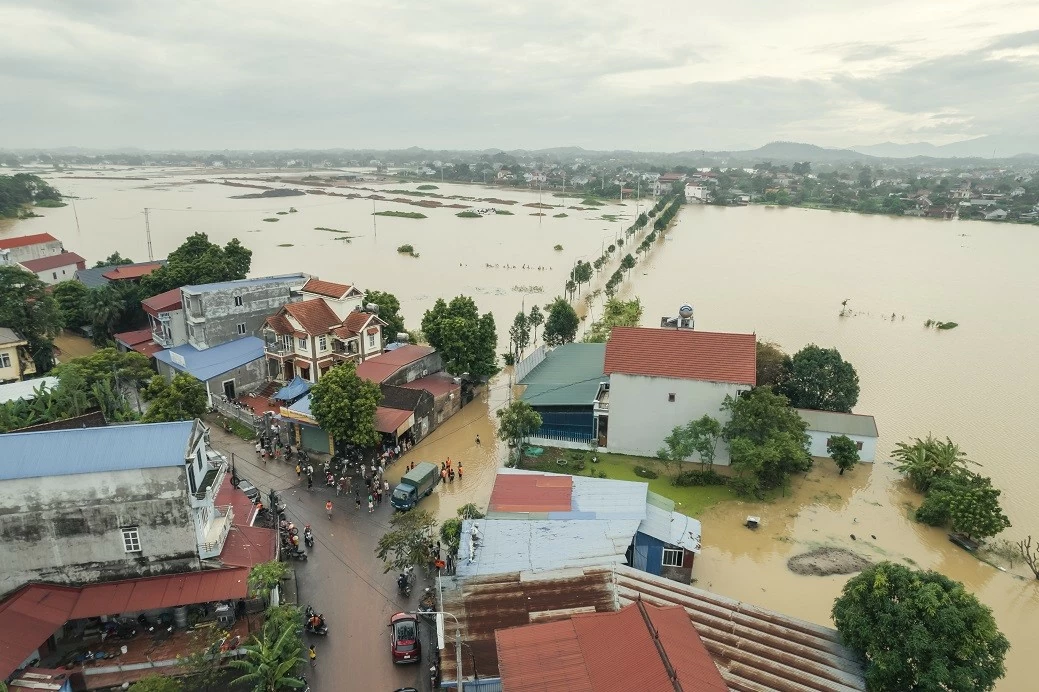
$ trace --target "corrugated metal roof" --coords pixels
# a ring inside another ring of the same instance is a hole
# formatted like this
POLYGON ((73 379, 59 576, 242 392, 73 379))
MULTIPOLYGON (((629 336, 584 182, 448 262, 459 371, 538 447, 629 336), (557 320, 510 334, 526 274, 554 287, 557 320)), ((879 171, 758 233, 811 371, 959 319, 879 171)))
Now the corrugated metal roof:
POLYGON ((869 415, 831 412, 807 409, 795 409, 808 426, 808 430, 837 434, 851 435, 878 438, 878 431, 874 417, 869 415))
POLYGON ((640 482, 573 476, 572 512, 585 518, 606 519, 631 519, 640 521, 646 517, 646 503, 648 484, 640 482))
POLYGON ((511 692, 554 692, 558 690, 569 692, 595 692, 578 636, 571 619, 561 621, 522 626, 496 630, 495 636, 498 665, 504 688, 511 692))
POLYGON ((26 341, 25 337, 11 328, 0 326, 0 344, 8 344, 26 341))
POLYGON ((143 309, 151 315, 156 316, 160 313, 174 310, 182 308, 182 298, 181 291, 178 287, 143 300, 141 304, 143 309))
POLYGON ((186 344, 155 353, 156 359, 165 363, 178 372, 184 372, 203 382, 264 357, 264 341, 254 336, 247 336, 200 351, 191 344, 186 344), (184 365, 174 362, 171 353, 181 356, 184 361, 184 365))
POLYGON ((444 373, 437 373, 399 385, 404 388, 415 389, 419 389, 430 392, 435 397, 439 397, 449 393, 459 391, 461 387, 451 376, 444 373))
POLYGON ((0 605, 0 680, 4 680, 38 647, 65 624, 79 594, 79 589, 69 587, 49 586, 30 584, 17 591, 0 605))
POLYGON ((111 281, 125 280, 143 277, 153 272, 166 264, 166 260, 161 261, 111 266, 104 272, 103 277, 111 281))
POLYGON ((42 233, 32 235, 0 238, 0 249, 7 249, 57 241, 50 233, 42 233))
POLYGON ((0 480, 178 466, 185 465, 195 420, 36 432, 10 433, 0 436, 0 480))
POLYGON ((311 394, 308 394, 287 408, 290 411, 312 418, 313 416, 311 409, 311 394))
POLYGON ((189 294, 198 294, 236 288, 244 288, 277 283, 294 284, 298 283, 302 286, 309 276, 300 272, 295 274, 279 275, 273 276, 197 285, 183 286, 182 290, 189 294))
POLYGON ((413 411, 409 411, 383 407, 379 406, 376 410, 375 417, 375 427, 378 432, 387 433, 396 433, 397 429, 413 416, 413 411))
POLYGON ((572 480, 569 476, 534 473, 528 474, 497 473, 489 502, 488 511, 494 513, 527 513, 568 512, 571 507, 572 480))
POLYGON ((609 374, 615 373, 755 385, 756 381, 756 337, 752 334, 717 333, 680 329, 666 329, 631 327, 615 327, 607 344, 604 371, 609 374))
POLYGON ((591 405, 594 401, 600 383, 609 380, 603 373, 606 345, 601 343, 573 343, 559 346, 548 353, 542 362, 535 367, 517 383, 527 386, 521 398, 533 406, 572 405, 591 405))
POLYGON ((701 548, 702 527, 700 522, 695 519, 674 511, 674 501, 654 493, 650 492, 647 495, 646 517, 640 525, 639 532, 669 544, 674 545, 693 552, 699 552, 701 548))
POLYGON ((516 571, 539 572, 574 567, 624 562, 625 554, 638 528, 639 520, 569 520, 519 521, 486 520, 464 521, 456 568, 458 576, 474 576, 516 571), (480 532, 474 560, 470 561, 471 526, 476 523, 480 532))
POLYGON ((58 386, 59 381, 58 377, 47 376, 38 378, 13 382, 0 385, 0 404, 23 399, 28 400, 34 399, 36 390, 42 387, 48 390, 51 390, 58 386))

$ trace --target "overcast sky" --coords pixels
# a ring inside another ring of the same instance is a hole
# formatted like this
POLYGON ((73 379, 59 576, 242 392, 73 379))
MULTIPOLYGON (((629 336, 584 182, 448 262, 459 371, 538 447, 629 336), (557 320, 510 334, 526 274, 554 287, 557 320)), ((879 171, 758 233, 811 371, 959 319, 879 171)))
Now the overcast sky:
POLYGON ((0 0, 0 148, 55 146, 173 148, 509 148, 566 146, 661 151, 752 148, 774 140, 804 141, 828 146, 925 141, 940 144, 986 134, 1015 135, 1034 132, 1039 118, 1039 1, 895 0, 640 2, 605 0, 148 0, 0 0))

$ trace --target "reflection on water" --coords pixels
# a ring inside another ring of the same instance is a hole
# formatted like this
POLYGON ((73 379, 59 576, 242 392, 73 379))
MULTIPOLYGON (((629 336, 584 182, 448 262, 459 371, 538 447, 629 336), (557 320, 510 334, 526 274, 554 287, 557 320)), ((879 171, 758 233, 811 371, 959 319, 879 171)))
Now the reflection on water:
MULTIPOLYGON (((962 582, 993 610, 1012 644, 1003 690, 1029 690, 1030 632, 1039 611, 1037 584, 997 570, 952 545, 942 532, 913 522, 910 514, 921 498, 903 485, 886 456, 897 441, 930 433, 955 439, 1003 491, 1003 504, 1013 524, 1006 537, 1022 537, 1038 526, 1039 475, 1032 472, 1031 451, 1039 448, 1039 429, 1030 418, 1039 407, 1039 370, 1030 361, 1039 333, 1037 309, 1039 236, 1034 228, 973 222, 944 222, 787 209, 686 207, 677 225, 634 270, 625 291, 642 299, 647 327, 688 301, 695 306, 698 329, 755 332, 792 352, 809 342, 835 347, 858 368, 862 389, 857 411, 874 414, 881 434, 877 463, 840 475, 828 461, 793 481, 788 496, 768 504, 731 502, 704 513, 704 547, 693 572, 701 587, 824 624, 846 577, 799 577, 786 569, 786 559, 820 544, 844 546, 875 560, 889 559, 940 571, 962 582), (956 321, 961 327, 946 333, 924 330, 925 319, 956 321), (763 517, 757 532, 742 527, 748 513, 763 517), (837 317, 845 298, 854 315, 837 317)), ((592 260, 628 223, 601 221, 601 211, 567 210, 567 219, 528 216, 538 193, 496 190, 492 196, 517 200, 512 215, 459 220, 454 209, 423 209, 424 220, 379 217, 373 229, 370 200, 341 200, 318 196, 230 201, 242 189, 187 181, 183 173, 158 180, 160 187, 140 181, 56 180, 63 193, 78 195, 79 232, 71 208, 41 210, 45 218, 0 226, 0 233, 50 232, 92 262, 117 250, 138 260, 146 258, 142 208, 149 207, 156 256, 164 256, 193 231, 203 231, 220 244, 237 235, 254 252, 253 273, 266 274, 298 270, 395 293, 412 328, 437 297, 474 294, 481 309, 494 311, 503 344, 512 315, 521 308, 549 302, 561 289, 576 258, 592 260), (420 259, 397 255, 397 245, 413 243, 420 259), (268 224, 261 220, 292 206, 300 211, 268 224), (355 237, 350 243, 334 240, 342 234, 313 230, 322 225, 355 237), (513 286, 543 286, 542 294, 518 294, 513 286)), ((507 402, 509 379, 503 372, 483 394, 409 453, 405 460, 464 461, 465 475, 423 502, 442 519, 470 500, 484 507, 504 451, 494 439, 493 412, 507 402)), ((446 184, 437 192, 489 197, 483 188, 446 184)), ((378 209, 417 210, 415 206, 378 202, 378 209)), ((394 464, 388 478, 396 482, 402 468, 394 464)), ((634 206, 614 209, 631 217, 634 206)))

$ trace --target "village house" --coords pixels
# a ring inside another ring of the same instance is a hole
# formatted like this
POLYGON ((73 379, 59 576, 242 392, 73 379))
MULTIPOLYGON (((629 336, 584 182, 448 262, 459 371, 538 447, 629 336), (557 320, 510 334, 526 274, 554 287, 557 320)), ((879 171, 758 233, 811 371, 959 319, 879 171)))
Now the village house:
POLYGON ((310 278, 306 273, 291 274, 181 287, 182 304, 186 321, 188 342, 196 348, 202 350, 249 335, 258 336, 267 317, 292 300, 310 278))
POLYGON ((85 268, 85 259, 73 252, 63 251, 59 253, 36 259, 29 259, 18 262, 18 266, 34 274, 46 284, 53 285, 64 281, 73 280, 77 271, 85 268))
POLYGON ((810 439, 809 452, 813 457, 831 458, 826 446, 830 439, 836 436, 846 436, 856 443, 860 462, 875 462, 876 444, 879 435, 874 417, 870 415, 843 413, 805 409, 795 409, 807 425, 807 433, 810 439))
POLYGON ((76 271, 75 278, 89 288, 99 288, 112 283, 124 281, 138 284, 142 278, 150 274, 167 263, 165 259, 147 262, 118 265, 107 265, 99 267, 87 268, 76 271))
POLYGON ((183 305, 181 291, 177 288, 151 297, 142 301, 141 305, 149 320, 152 341, 158 346, 158 350, 176 347, 187 343, 187 327, 183 312, 183 305))
POLYGON ((36 373, 36 366, 28 349, 28 341, 19 333, 9 328, 0 326, 0 383, 11 382, 16 382, 36 373))
POLYGON ((25 261, 49 257, 64 252, 64 248, 61 242, 48 233, 24 236, 0 238, 0 265, 14 265, 25 261))
MULTIPOLYGON (((454 638, 446 635, 440 670, 446 685, 477 678, 485 685, 499 684, 501 689, 556 690, 558 686, 540 684, 552 672, 551 682, 566 680, 566 689, 581 692, 603 689, 680 689, 669 683, 662 687, 654 683, 664 656, 683 690, 718 690, 714 674, 720 675, 725 689, 758 692, 800 690, 863 692, 866 688, 861 657, 841 643, 838 631, 648 573, 622 564, 610 563, 537 572, 515 568, 492 575, 441 577, 442 609, 459 620, 463 643, 462 670, 457 670, 454 638), (566 624, 576 632, 592 623, 605 628, 595 633, 595 645, 576 650, 566 624), (694 638, 674 617, 680 612, 687 618, 710 659, 704 660, 694 638), (619 664, 640 650, 648 654, 622 671, 619 664), (599 672, 614 671, 609 683, 584 685, 583 670, 592 684, 603 680, 599 672), (552 622, 552 632, 527 627, 552 622), (667 624, 650 608, 666 609, 667 624), (656 636, 644 635, 640 627, 648 630, 647 618, 656 636), (599 620, 600 614, 613 614, 616 619, 599 620), (661 648, 644 649, 650 639, 661 648), (681 667, 696 661, 696 671, 681 667), (540 655, 545 645, 551 647, 551 654, 540 655), (552 644, 544 644, 548 633, 554 637, 552 644)), ((451 633, 453 621, 447 621, 447 635, 451 633)), ((527 549, 524 543, 512 551, 527 549)))
POLYGON ((685 186, 685 198, 687 202, 694 203, 706 203, 710 201, 710 191, 707 187, 697 184, 687 183, 685 186))
POLYGON ((275 314, 267 317, 262 327, 268 378, 286 383, 297 376, 306 381, 315 382, 333 366, 345 362, 361 363, 382 353, 383 343, 382 329, 387 324, 373 311, 364 311, 363 301, 364 293, 355 286, 310 279, 302 288, 303 301, 287 303, 275 314))
POLYGON ((230 401, 259 389, 267 382, 263 340, 254 336, 246 336, 202 350, 189 343, 154 353, 158 374, 170 381, 178 374, 186 374, 205 384, 210 404, 216 399, 222 397, 230 401))
MULTIPOLYGON (((51 667, 64 663, 70 651, 98 646, 103 619, 148 617, 151 622, 167 622, 184 631, 188 621, 188 605, 208 603, 216 624, 232 628, 234 617, 221 622, 219 613, 233 613, 231 604, 248 596, 247 575, 251 565, 277 558, 277 539, 274 530, 252 526, 257 510, 245 494, 231 487, 226 459, 209 447, 207 428, 198 420, 8 434, 0 436, 0 455, 6 462, 0 472, 0 501, 7 510, 0 518, 0 532, 9 537, 0 583, 0 680, 37 660, 51 667)), ((146 633, 124 642, 131 651, 121 660, 127 670, 169 664, 154 655, 154 636, 146 633)), ((74 674, 88 676, 101 670, 77 669, 74 674)))
POLYGON ((684 182, 686 178, 685 174, 671 172, 659 175, 653 182, 653 192, 654 196, 670 193, 674 184, 684 182))

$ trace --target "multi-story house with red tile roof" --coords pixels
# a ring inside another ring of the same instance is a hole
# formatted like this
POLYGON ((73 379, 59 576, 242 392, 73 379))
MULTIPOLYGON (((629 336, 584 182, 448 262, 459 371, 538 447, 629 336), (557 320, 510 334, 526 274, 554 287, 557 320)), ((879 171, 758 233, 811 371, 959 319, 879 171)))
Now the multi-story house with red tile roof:
POLYGON ((366 310, 363 302, 364 292, 352 285, 335 283, 312 278, 302 287, 303 300, 287 304, 264 322, 263 331, 269 376, 275 380, 289 382, 295 377, 314 383, 334 365, 349 361, 359 363, 381 354, 383 345, 382 330, 387 324, 374 313, 366 310))

